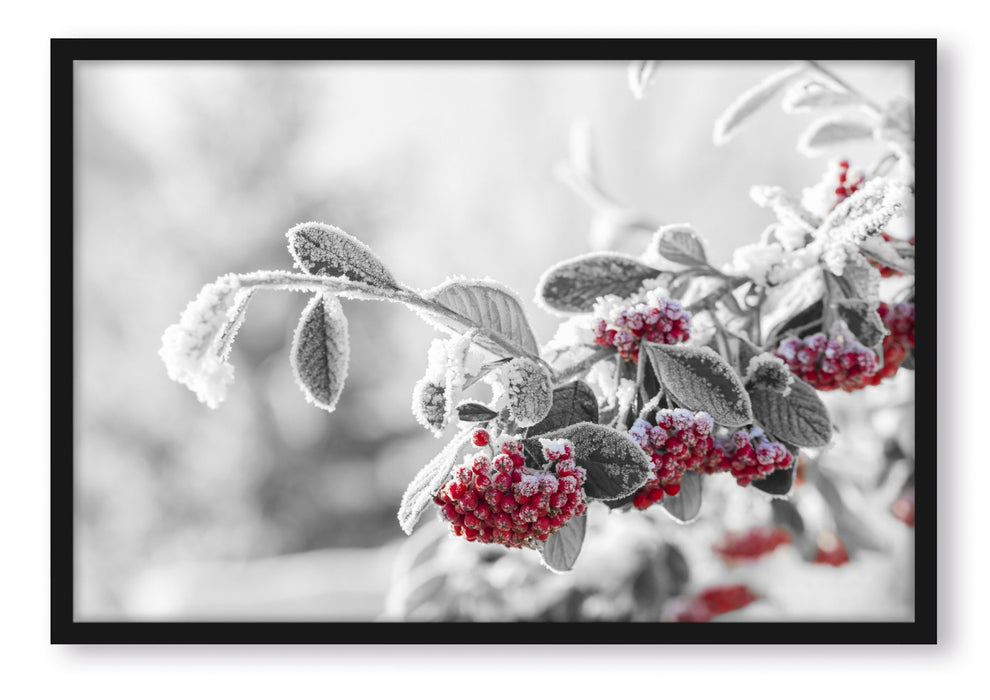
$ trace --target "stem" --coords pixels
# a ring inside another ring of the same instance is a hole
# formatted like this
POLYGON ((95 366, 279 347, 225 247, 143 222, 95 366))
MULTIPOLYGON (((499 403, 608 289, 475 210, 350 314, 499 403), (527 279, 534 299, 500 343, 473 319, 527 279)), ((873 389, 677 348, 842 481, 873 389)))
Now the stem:
POLYGON ((691 313, 707 308, 712 304, 720 299, 726 294, 730 293, 750 280, 745 277, 728 278, 725 285, 711 293, 687 306, 686 310, 691 313))
POLYGON ((825 68, 819 62, 808 60, 808 65, 815 69, 829 80, 840 87, 848 93, 857 97, 863 102, 863 105, 877 117, 882 116, 883 112, 882 108, 863 94, 831 71, 825 68))
POLYGON ((558 386, 584 373, 597 363, 613 355, 616 351, 614 347, 602 347, 590 355, 571 366, 557 371, 555 377, 555 382, 558 386))

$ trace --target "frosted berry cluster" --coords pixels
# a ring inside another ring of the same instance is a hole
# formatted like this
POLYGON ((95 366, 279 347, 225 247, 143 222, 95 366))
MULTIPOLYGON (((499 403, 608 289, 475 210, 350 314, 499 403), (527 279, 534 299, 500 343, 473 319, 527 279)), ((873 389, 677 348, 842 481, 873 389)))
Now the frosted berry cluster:
POLYGON ((633 505, 642 511, 662 499, 665 494, 673 496, 679 492, 681 478, 688 469, 698 470, 706 463, 713 446, 712 432, 713 420, 709 414, 702 412, 692 413, 684 409, 658 410, 655 427, 642 419, 636 420, 628 434, 649 456, 653 464, 651 478, 634 494, 633 505))
POLYGON ((740 609, 759 599, 756 593, 743 584, 727 584, 707 587, 691 598, 674 599, 665 608, 662 619, 667 622, 708 622, 717 616, 740 609))
POLYGON ((659 344, 675 344, 689 339, 690 313, 683 309, 679 302, 667 299, 661 296, 651 295, 644 302, 620 311, 608 318, 600 318, 596 321, 594 342, 599 345, 616 348, 623 359, 638 363, 639 346, 642 339, 659 344))
POLYGON ((712 545, 712 551, 727 564, 737 564, 742 562, 755 560, 774 551, 777 547, 791 543, 793 538, 790 532, 784 528, 766 525, 760 525, 741 532, 727 532, 721 540, 712 545))
POLYGON ((879 359, 875 353, 864 346, 851 336, 841 332, 833 332, 831 337, 818 333, 803 339, 791 337, 782 341, 773 353, 782 359, 793 373, 819 390, 826 391, 841 389, 848 392, 861 388, 866 378, 875 374, 879 367, 879 359))
POLYGON ((730 472, 740 486, 748 486, 752 481, 763 479, 776 470, 789 468, 794 461, 790 453, 781 443, 771 441, 760 428, 754 427, 748 432, 740 430, 727 437, 716 437, 708 465, 702 469, 707 473, 730 472))
POLYGON ((914 322, 915 314, 914 304, 903 302, 892 304, 881 302, 878 308, 878 312, 884 325, 891 333, 883 339, 883 366, 873 374, 862 378, 861 386, 876 385, 883 380, 894 376, 905 359, 915 344, 914 322))
MULTIPOLYGON (((574 517, 585 512, 586 502, 582 487, 586 478, 586 471, 575 463, 571 444, 566 441, 543 441, 543 455, 549 468, 545 471, 526 468, 522 443, 514 439, 501 440, 497 455, 491 447, 466 458, 440 490, 434 501, 439 506, 441 518, 449 523, 452 534, 473 541, 501 544, 513 548, 535 548, 574 517)), ((487 431, 480 429, 473 433, 472 439, 475 446, 486 447, 492 441, 487 431)))

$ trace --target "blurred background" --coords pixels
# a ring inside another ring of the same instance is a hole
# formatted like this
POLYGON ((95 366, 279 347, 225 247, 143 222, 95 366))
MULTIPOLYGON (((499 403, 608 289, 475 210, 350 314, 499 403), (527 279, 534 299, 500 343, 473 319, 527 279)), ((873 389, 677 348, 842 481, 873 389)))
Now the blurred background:
MULTIPOLYGON (((914 394, 911 372, 853 395, 829 396, 841 442, 816 465, 827 480, 791 499, 807 533, 749 567, 728 566, 710 550, 728 527, 794 523, 794 514, 751 489, 714 487, 697 524, 679 527, 660 515, 599 516, 572 579, 541 570, 534 553, 501 552, 443 537, 443 526, 426 516, 411 539, 401 533, 394 513, 408 481, 444 444, 419 427, 408 408, 434 332, 399 305, 344 301, 352 342, 351 373, 335 414, 308 405, 291 377, 287 348, 306 296, 265 292, 254 299, 231 355, 237 377, 226 402, 213 412, 168 377, 157 353, 162 333, 204 284, 225 273, 292 267, 283 233, 297 223, 313 220, 334 224, 369 244, 402 283, 428 289, 453 274, 495 278, 520 293, 540 342, 549 340, 558 323, 531 302, 536 282, 546 267, 596 245, 590 208, 554 172, 568 156, 570 127, 579 120, 591 128, 603 187, 618 201, 657 224, 690 222, 707 241, 713 264, 728 262, 734 247, 755 241, 773 217, 748 199, 751 184, 779 184, 795 192, 818 181, 826 161, 796 154, 796 138, 814 116, 785 115, 775 102, 755 116, 746 131, 722 149, 712 145, 713 121, 737 95, 784 63, 663 62, 642 102, 628 91, 625 63, 81 62, 75 68, 75 353, 76 613, 79 620, 156 619, 493 619, 657 619, 666 600, 710 582, 744 582, 765 595, 736 616, 909 619, 913 609, 913 531, 892 510, 913 467, 913 427, 904 423, 914 394), (812 566, 800 543, 842 529, 866 534, 842 538, 851 558, 846 566, 812 566), (489 607, 469 614, 458 601, 482 585, 491 591, 489 607), (836 517, 836 494, 855 520, 836 517)), ((896 95, 913 96, 910 64, 834 62, 829 66, 881 105, 896 95)), ((861 163, 879 153, 868 143, 839 154, 861 163)), ((643 233, 617 238, 618 248, 639 253, 643 233)))

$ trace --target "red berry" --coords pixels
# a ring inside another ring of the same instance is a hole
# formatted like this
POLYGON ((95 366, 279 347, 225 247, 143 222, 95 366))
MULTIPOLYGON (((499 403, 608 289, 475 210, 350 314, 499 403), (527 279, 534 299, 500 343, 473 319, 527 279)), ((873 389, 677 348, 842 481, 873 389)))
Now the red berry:
POLYGON ((475 446, 482 447, 488 445, 490 440, 489 434, 486 430, 479 428, 474 431, 472 435, 472 441, 475 446))

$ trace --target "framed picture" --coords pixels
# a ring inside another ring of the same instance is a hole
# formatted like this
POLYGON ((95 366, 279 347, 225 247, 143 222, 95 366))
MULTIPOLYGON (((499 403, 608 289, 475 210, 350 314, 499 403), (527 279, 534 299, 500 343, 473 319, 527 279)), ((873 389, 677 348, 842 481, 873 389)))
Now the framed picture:
POLYGON ((935 40, 53 40, 52 57, 52 215, 57 287, 72 284, 73 361, 53 366, 54 386, 72 386, 73 402, 52 402, 58 442, 52 445, 52 643, 418 643, 439 626, 469 626, 474 643, 935 643, 935 434, 914 431, 916 396, 935 407, 935 334, 915 334, 915 314, 931 330, 935 320, 935 40))

